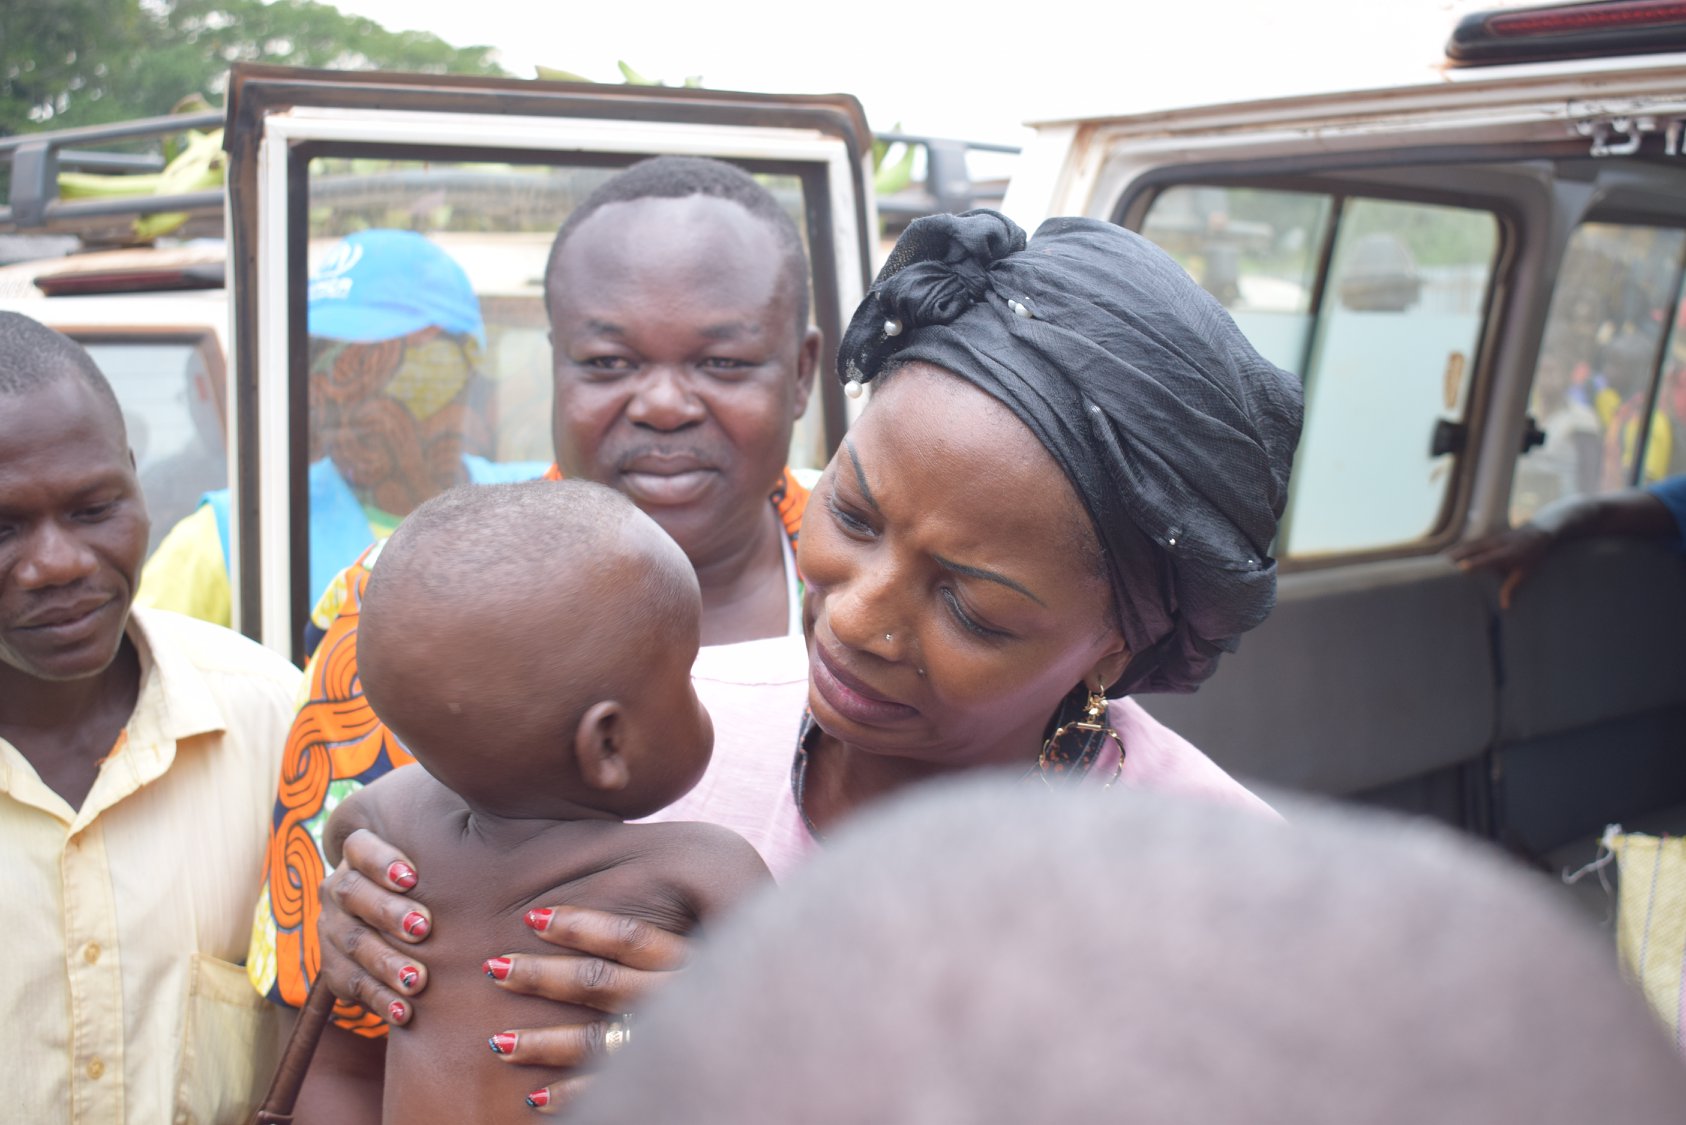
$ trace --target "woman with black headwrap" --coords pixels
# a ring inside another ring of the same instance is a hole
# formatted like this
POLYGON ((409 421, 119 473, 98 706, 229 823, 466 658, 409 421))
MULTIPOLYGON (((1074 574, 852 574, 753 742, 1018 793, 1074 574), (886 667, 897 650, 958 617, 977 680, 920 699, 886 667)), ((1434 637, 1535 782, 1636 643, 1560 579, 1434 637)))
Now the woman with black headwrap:
MULTIPOLYGON (((874 394, 815 489, 801 539, 807 677, 792 672, 789 650, 763 647, 761 659, 786 665, 721 686, 701 658, 692 676, 716 720, 716 758, 700 786, 659 818, 709 820, 741 831, 781 875, 857 809, 912 783, 983 768, 1009 768, 1040 782, 1177 791, 1262 809, 1262 803, 1125 696, 1136 691, 1192 691, 1274 604, 1275 566, 1268 553, 1283 508, 1302 409, 1298 380, 1261 359, 1219 305, 1153 244, 1115 225, 1087 219, 1052 219, 1031 239, 999 213, 922 218, 907 230, 846 331, 837 365, 849 395, 874 394)), ((575 954, 519 956, 497 986, 621 1013, 661 972, 683 961, 684 939, 634 923, 561 907, 530 922, 542 938, 575 954)), ((322 929, 325 978, 375 1011, 417 994, 415 954, 361 942, 362 973, 343 951, 362 917, 402 947, 416 943, 400 922, 414 907, 387 874, 406 859, 364 831, 346 842, 356 874, 330 877, 322 929)), ((629 1037, 624 1021, 522 1032, 510 1062, 570 1067, 629 1037)), ((560 1103, 574 1077, 550 1087, 539 1099, 560 1103)))

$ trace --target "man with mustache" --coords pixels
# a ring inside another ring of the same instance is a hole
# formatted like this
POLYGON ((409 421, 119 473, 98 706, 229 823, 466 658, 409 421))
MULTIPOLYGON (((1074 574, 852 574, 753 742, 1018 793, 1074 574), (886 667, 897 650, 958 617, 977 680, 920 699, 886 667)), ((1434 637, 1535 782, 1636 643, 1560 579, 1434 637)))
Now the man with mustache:
MULTIPOLYGON (((595 480, 624 492, 678 542, 696 570, 702 594, 704 655, 736 643, 800 633, 800 595, 793 551, 808 493, 785 466, 794 423, 805 411, 819 354, 820 334, 808 324, 807 264, 799 231, 772 195, 745 172, 716 160, 664 157, 637 164, 593 192, 560 227, 544 280, 553 347, 555 475, 595 480)), ((316 971, 322 824, 339 799, 411 759, 368 709, 356 673, 356 629, 362 593, 379 545, 335 581, 312 617, 321 637, 307 671, 308 695, 288 738, 265 877, 247 965, 254 987, 279 1004, 301 1007, 316 971)), ((341 1005, 319 1049, 300 1110, 303 1120, 368 1119, 377 1114, 386 1017, 341 1005)))
POLYGON ((275 773, 300 674, 284 660, 229 630, 164 611, 130 609, 150 529, 121 412, 108 382, 81 346, 25 316, 0 312, 0 851, 0 898, 7 906, 0 942, 0 1005, 19 1023, 0 1080, 0 1102, 8 1119, 47 1123, 241 1119, 250 1114, 274 1059, 281 1021, 243 986, 241 966, 256 892, 250 874, 261 859, 275 773))

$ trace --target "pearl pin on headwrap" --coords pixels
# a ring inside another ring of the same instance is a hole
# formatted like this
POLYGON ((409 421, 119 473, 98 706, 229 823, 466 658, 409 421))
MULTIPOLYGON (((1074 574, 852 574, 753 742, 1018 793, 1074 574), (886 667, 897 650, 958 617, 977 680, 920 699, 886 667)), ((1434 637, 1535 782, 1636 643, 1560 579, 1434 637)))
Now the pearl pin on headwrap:
MULTIPOLYGON (((889 317, 884 320, 882 328, 885 338, 900 336, 904 329, 903 323, 899 318, 889 317)), ((860 398, 864 388, 862 382, 857 378, 850 378, 844 385, 844 392, 851 400, 860 398)))

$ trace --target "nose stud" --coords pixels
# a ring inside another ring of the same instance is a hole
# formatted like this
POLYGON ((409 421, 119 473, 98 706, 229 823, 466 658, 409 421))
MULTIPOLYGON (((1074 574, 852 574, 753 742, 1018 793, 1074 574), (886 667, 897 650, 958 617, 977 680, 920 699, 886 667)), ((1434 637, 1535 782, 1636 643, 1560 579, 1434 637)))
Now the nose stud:
POLYGON ((887 643, 893 640, 893 635, 890 633, 885 633, 885 639, 887 643))

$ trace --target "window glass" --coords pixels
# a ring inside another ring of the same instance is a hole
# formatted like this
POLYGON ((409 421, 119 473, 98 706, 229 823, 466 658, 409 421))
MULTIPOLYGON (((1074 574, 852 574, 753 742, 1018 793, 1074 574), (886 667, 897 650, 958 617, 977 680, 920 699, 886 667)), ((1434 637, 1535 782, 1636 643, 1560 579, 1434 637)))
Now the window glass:
POLYGON ((1498 223, 1490 212, 1353 197, 1342 208, 1309 365, 1306 370, 1306 421, 1294 472, 1281 552, 1294 557, 1386 547, 1421 539, 1436 530, 1451 480, 1454 439, 1435 454, 1435 434, 1454 435, 1465 413, 1470 367, 1481 337, 1485 299, 1498 247, 1498 223))
MULTIPOLYGON (((316 158, 310 162, 308 200, 311 315, 308 367, 311 592, 314 598, 329 578, 422 501, 458 482, 536 478, 551 464, 551 356, 543 289, 544 268, 555 232, 570 212, 617 168, 316 158), (385 280, 405 285, 425 272, 429 318, 392 308, 380 294, 385 280), (441 253, 465 273, 470 294, 435 273, 441 253), (391 256, 399 276, 390 279, 375 255, 391 256)), ((793 441, 793 463, 817 465, 824 452, 818 395, 793 441)), ((759 176, 790 211, 802 231, 805 207, 799 176, 759 176)))
POLYGON ((1560 268, 1531 391, 1530 414, 1546 440, 1519 459, 1513 480, 1511 519, 1522 523, 1543 505, 1562 498, 1616 489, 1686 470, 1685 432, 1679 430, 1684 403, 1677 344, 1663 338, 1679 315, 1674 306, 1686 244, 1686 232, 1637 225, 1588 223, 1575 230, 1560 268), (1674 356, 1663 367, 1668 377, 1658 386, 1659 360, 1674 356), (1655 389, 1656 399, 1649 426, 1641 429, 1655 389))
POLYGON ((149 552, 174 525, 197 507, 205 492, 226 487, 227 468, 221 409, 200 342, 177 340, 123 341, 85 339, 81 341, 112 385, 121 406, 151 521, 149 552))
POLYGON ((1667 459, 1655 460, 1655 449, 1648 449, 1645 455, 1647 481, 1686 474, 1686 333, 1681 330, 1686 318, 1686 300, 1673 311, 1671 336, 1665 355, 1649 440, 1654 444, 1666 440, 1668 452, 1667 459))
POLYGON ((1284 369, 1301 373, 1306 389, 1306 417, 1277 554, 1288 558, 1391 547, 1422 539, 1436 528, 1451 479, 1451 456, 1431 453, 1438 426, 1462 422, 1468 391, 1467 373, 1480 338, 1499 231, 1494 215, 1467 209, 1274 189, 1189 185, 1167 189, 1154 199, 1141 231, 1170 252, 1225 307, 1261 354, 1284 369), (1327 257, 1328 276, 1320 279, 1317 270, 1327 257))
POLYGON ((1302 368, 1311 325, 1311 305, 1320 246, 1332 201, 1324 194, 1192 185, 1169 188, 1153 201, 1140 232, 1171 253, 1189 273, 1224 304, 1240 328, 1265 357, 1289 371, 1302 368))

